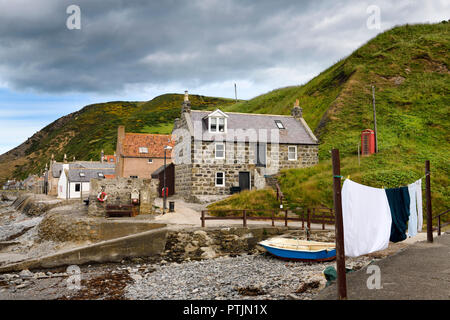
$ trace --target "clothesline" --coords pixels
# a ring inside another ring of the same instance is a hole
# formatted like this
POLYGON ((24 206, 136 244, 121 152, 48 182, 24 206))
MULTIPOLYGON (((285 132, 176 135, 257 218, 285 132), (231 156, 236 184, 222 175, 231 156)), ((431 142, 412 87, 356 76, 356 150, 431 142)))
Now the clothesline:
POLYGON ((406 230, 408 230, 408 236, 415 236, 422 228, 422 195, 421 184, 423 177, 404 187, 384 189, 371 187, 360 184, 353 181, 348 178, 344 182, 342 190, 342 203, 345 251, 346 255, 354 257, 373 252, 386 249, 390 241, 397 242, 407 239, 406 230))
MULTIPOLYGON (((420 180, 421 180, 427 176, 431 175, 430 174, 429 172, 427 173, 415 181, 420 180)), ((333 178, 339 178, 343 179, 345 177, 341 175, 333 175, 333 178)), ((404 187, 406 186, 404 185, 401 185, 403 186, 396 187, 394 188, 404 187)), ((346 177, 348 178, 346 179, 350 179, 350 175, 346 177)), ((382 189, 385 189, 383 185, 382 189)), ((406 185, 407 187, 409 184, 406 185)))

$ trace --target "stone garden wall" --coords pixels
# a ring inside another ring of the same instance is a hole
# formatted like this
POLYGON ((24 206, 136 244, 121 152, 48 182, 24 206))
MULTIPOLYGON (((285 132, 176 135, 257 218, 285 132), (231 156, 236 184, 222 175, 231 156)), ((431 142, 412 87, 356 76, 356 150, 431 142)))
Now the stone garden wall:
POLYGON ((151 214, 153 202, 157 195, 157 180, 141 178, 120 178, 108 179, 91 179, 88 215, 91 216, 106 216, 106 204, 131 204, 131 193, 136 189, 139 193, 140 206, 139 211, 140 214, 151 214), (99 202, 97 199, 97 194, 103 190, 109 196, 105 202, 99 202))

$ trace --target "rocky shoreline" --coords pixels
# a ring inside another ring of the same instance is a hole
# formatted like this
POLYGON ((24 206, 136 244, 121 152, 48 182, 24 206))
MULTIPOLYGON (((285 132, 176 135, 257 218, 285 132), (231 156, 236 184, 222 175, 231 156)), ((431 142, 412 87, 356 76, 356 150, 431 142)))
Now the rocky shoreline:
MULTIPOLYGON (((127 286, 125 290, 125 297, 129 299, 164 300, 236 300, 254 299, 271 300, 298 299, 306 300, 312 299, 320 290, 324 288, 327 282, 322 271, 329 266, 335 266, 335 262, 318 263, 314 262, 290 262, 277 259, 267 254, 244 255, 234 257, 226 256, 208 260, 185 262, 180 264, 174 263, 167 265, 158 265, 153 272, 143 275, 134 276, 134 283, 127 286)), ((368 264, 370 260, 365 257, 353 262, 354 270, 358 269, 368 264)))

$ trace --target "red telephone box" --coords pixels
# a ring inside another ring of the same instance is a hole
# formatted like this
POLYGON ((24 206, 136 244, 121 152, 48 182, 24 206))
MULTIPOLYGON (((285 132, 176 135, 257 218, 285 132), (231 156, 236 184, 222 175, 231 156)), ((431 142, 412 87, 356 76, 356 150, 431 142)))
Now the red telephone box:
POLYGON ((370 155, 374 153, 375 153, 375 138, 374 131, 370 129, 366 129, 362 131, 361 136, 361 154, 364 156, 370 155))

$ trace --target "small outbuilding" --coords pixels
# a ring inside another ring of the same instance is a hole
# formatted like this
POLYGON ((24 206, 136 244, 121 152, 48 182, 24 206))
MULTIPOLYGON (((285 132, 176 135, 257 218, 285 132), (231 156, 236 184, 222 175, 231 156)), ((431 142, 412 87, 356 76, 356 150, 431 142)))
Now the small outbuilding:
MULTIPOLYGON (((171 163, 166 165, 166 187, 168 190, 168 196, 174 195, 175 191, 175 167, 173 163, 171 163)), ((152 179, 157 179, 158 183, 157 182, 158 193, 159 197, 163 197, 163 193, 162 193, 164 186, 164 165, 155 170, 151 175, 152 179)))

